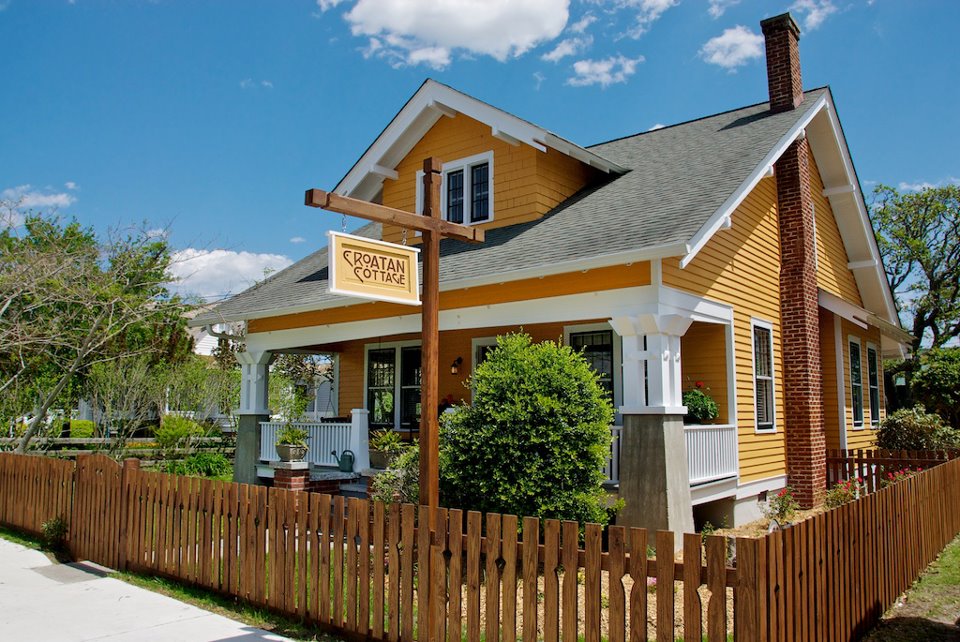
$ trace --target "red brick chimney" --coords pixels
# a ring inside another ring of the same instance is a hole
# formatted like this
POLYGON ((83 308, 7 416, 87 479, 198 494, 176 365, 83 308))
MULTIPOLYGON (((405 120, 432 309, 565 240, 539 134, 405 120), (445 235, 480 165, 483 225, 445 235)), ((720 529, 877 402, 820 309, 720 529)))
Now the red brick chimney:
POLYGON ((800 32, 799 28, 789 12, 761 21, 761 27, 765 40, 768 82, 771 111, 780 112, 794 109, 802 102, 803 94, 798 44, 800 32))
MULTIPOLYGON (((784 381, 784 422, 788 479, 802 507, 809 508, 823 501, 826 482, 826 462, 818 307, 818 292, 815 257, 816 252, 809 161, 810 148, 805 136, 801 134, 775 163, 781 254, 780 288, 784 381)), ((762 21, 761 26, 765 36, 771 111, 781 112, 795 109, 803 100, 798 46, 799 30, 789 13, 762 21)))

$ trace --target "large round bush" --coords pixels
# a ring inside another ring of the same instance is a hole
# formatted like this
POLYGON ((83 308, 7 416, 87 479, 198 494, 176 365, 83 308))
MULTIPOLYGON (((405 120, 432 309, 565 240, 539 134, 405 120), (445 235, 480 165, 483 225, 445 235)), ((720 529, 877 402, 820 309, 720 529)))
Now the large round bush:
POLYGON ((613 415, 611 404, 595 373, 582 357, 570 348, 551 341, 534 344, 526 333, 502 336, 472 377, 473 402, 444 417, 441 432, 441 489, 444 505, 479 511, 604 523, 608 520, 602 470, 609 453, 611 438, 609 429, 613 415))
POLYGON ((919 405, 912 408, 898 410, 883 421, 877 433, 876 442, 879 448, 898 450, 931 450, 960 448, 960 434, 946 426, 939 415, 926 412, 924 407, 919 405))

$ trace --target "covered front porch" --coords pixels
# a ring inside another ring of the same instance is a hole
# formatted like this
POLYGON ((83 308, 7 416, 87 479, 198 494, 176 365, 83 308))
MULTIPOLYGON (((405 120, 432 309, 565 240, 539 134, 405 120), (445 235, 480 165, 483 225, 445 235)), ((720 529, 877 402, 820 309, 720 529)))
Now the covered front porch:
MULTIPOLYGON (((611 486, 616 488, 628 463, 622 446, 627 416, 683 416, 682 393, 700 383, 716 401, 720 415, 705 425, 682 425, 682 474, 689 487, 738 477, 735 377, 733 373, 732 309, 666 286, 649 286, 617 290, 441 311, 440 358, 440 396, 444 406, 471 402, 469 376, 502 334, 524 331, 536 341, 555 340, 581 351, 597 372, 616 409, 611 451, 605 472, 611 486)), ((417 314, 254 333, 247 337, 247 351, 239 357, 243 364, 242 414, 255 437, 246 463, 238 457, 238 478, 245 474, 262 479, 270 476, 270 462, 277 458, 273 445, 278 424, 265 405, 271 356, 283 352, 329 354, 333 376, 329 418, 301 424, 311 435, 308 459, 315 471, 333 471, 337 465, 331 451, 352 450, 356 456, 355 472, 370 475, 368 447, 371 431, 393 429, 409 440, 417 439, 420 408, 420 345, 417 314)))

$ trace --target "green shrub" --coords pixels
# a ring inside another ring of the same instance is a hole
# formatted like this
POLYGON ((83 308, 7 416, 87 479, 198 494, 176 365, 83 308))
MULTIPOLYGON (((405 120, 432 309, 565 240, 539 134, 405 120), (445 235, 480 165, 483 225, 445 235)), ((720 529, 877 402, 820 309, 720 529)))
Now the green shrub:
POLYGON ((479 511, 603 523, 609 521, 602 469, 608 457, 611 440, 612 407, 594 369, 572 348, 550 341, 534 344, 529 336, 521 333, 498 337, 498 344, 477 368, 470 382, 474 392, 472 406, 460 406, 455 413, 442 415, 440 447, 441 491, 444 505, 479 511))
POLYGON ((70 437, 77 439, 85 439, 92 438, 95 432, 95 425, 93 421, 85 420, 71 419, 69 425, 70 437))
POLYGON ((839 482, 826 492, 825 502, 826 508, 835 508, 860 498, 866 494, 866 488, 861 477, 839 482))
POLYGON ((280 444, 296 446, 306 447, 309 435, 308 430, 287 425, 278 432, 276 439, 276 444, 280 444))
POLYGON ((66 551, 66 542, 68 531, 68 523, 64 517, 58 516, 42 523, 41 528, 44 546, 49 550, 58 553, 66 551))
POLYGON ((154 435, 161 448, 167 449, 181 447, 186 444, 192 439, 204 435, 204 429, 194 421, 181 416, 168 414, 163 416, 160 425, 156 430, 154 435))
POLYGON ((231 463, 224 455, 217 453, 195 453, 181 460, 167 462, 167 472, 179 475, 204 477, 222 479, 232 479, 233 468, 231 463))
POLYGON ((685 423, 704 423, 716 419, 719 414, 718 406, 709 394, 709 389, 705 389, 703 382, 697 382, 696 387, 683 393, 682 398, 683 405, 687 407, 687 414, 684 419, 685 423))
POLYGON ((912 408, 899 410, 882 421, 876 436, 876 445, 882 449, 904 450, 934 450, 960 447, 960 433, 947 427, 939 415, 926 412, 923 406, 918 405, 912 408))
POLYGON ((410 446, 395 458, 389 468, 377 474, 371 482, 371 499, 388 503, 398 502, 409 503, 418 503, 419 497, 419 448, 410 446))
POLYGON ((767 503, 763 510, 764 515, 769 519, 776 520, 779 524, 783 525, 791 523, 794 518, 799 507, 798 501, 794 498, 792 489, 787 487, 782 489, 771 498, 767 500, 767 503))

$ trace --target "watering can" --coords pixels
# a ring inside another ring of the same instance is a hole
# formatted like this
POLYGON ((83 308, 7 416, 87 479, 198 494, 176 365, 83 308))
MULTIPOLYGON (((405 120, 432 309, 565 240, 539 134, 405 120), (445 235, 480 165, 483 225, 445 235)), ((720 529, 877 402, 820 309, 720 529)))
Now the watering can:
POLYGON ((349 473, 354 471, 353 470, 355 459, 355 455, 352 450, 346 449, 342 453, 338 458, 336 450, 330 451, 337 463, 340 471, 349 473))

